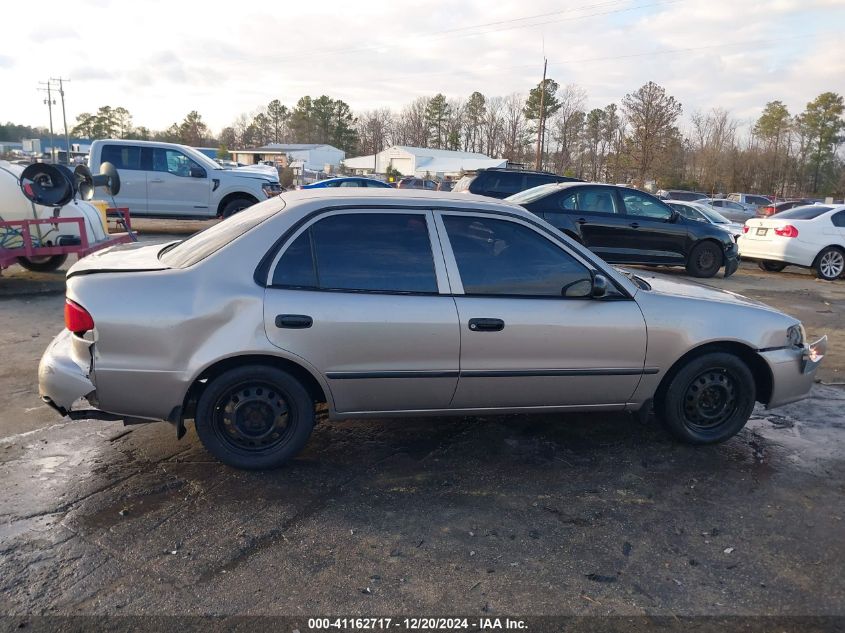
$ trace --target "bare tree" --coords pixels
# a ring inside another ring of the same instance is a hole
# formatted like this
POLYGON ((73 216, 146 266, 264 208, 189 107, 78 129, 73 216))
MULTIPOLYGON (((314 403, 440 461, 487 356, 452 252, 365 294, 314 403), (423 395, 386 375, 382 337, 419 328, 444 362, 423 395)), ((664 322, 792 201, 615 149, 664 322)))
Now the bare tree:
POLYGON ((391 143, 391 132, 393 120, 392 112, 387 107, 363 112, 358 117, 356 126, 359 138, 359 149, 362 154, 375 154, 385 149, 391 143))
POLYGON ((630 141, 633 158, 638 168, 638 178, 641 184, 650 176, 655 160, 668 146, 675 130, 675 123, 681 114, 682 106, 675 98, 667 94, 664 88, 653 82, 648 82, 635 92, 627 94, 623 99, 622 106, 631 127, 630 141))
POLYGON ((504 130, 503 147, 503 157, 512 162, 524 162, 526 155, 526 148, 528 141, 528 127, 524 112, 524 98, 519 93, 513 93, 504 99, 503 114, 503 126, 504 130))

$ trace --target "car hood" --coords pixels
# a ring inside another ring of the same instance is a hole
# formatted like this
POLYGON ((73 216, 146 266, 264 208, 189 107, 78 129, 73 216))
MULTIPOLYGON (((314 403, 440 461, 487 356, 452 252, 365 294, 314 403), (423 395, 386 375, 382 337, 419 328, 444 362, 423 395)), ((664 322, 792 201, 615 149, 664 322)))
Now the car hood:
POLYGON ((159 260, 158 254, 167 244, 157 243, 153 244, 136 242, 116 246, 92 253, 76 262, 68 271, 67 275, 68 279, 77 275, 82 275, 99 273, 132 272, 164 270, 171 268, 159 260))
POLYGON ((680 281, 659 273, 646 273, 639 271, 627 271, 646 281, 651 287, 651 292, 664 295, 695 299, 767 309, 774 312, 779 311, 765 304, 730 291, 713 288, 700 283, 688 281, 680 281))

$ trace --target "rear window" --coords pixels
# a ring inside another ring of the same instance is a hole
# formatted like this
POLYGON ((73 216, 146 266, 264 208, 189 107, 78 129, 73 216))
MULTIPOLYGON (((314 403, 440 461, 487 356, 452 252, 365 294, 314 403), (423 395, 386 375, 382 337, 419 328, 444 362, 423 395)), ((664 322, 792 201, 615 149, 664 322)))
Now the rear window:
POLYGON ((518 204, 527 204, 543 198, 559 190, 557 183, 550 183, 531 188, 507 197, 506 200, 518 204))
POLYGON ((524 189, 523 183, 525 174, 512 172, 483 172, 477 176, 473 184, 472 190, 478 192, 485 192, 505 194, 514 194, 524 189))
POLYGON ((141 149, 139 146, 117 145, 104 145, 101 152, 101 163, 106 162, 112 163, 118 170, 141 170, 141 149))
POLYGON ((159 260, 170 267, 183 268, 193 265, 202 260, 249 231, 280 211, 284 208, 284 201, 278 197, 274 199, 275 204, 259 204, 240 212, 172 246, 167 247, 159 253, 159 260))
POLYGON ((832 210, 832 207, 820 205, 813 205, 798 207, 779 213, 775 216, 775 219, 798 219, 807 220, 816 218, 832 210))

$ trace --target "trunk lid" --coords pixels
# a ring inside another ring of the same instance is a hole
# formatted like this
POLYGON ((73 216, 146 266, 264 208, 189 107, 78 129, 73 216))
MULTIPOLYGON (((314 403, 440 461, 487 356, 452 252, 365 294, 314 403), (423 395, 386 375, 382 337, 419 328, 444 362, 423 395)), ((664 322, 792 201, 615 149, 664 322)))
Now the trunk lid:
POLYGON ((68 279, 74 276, 99 273, 167 270, 171 267, 159 261, 158 253, 168 244, 157 243, 153 244, 136 242, 117 246, 99 251, 82 258, 71 267, 66 275, 68 279))

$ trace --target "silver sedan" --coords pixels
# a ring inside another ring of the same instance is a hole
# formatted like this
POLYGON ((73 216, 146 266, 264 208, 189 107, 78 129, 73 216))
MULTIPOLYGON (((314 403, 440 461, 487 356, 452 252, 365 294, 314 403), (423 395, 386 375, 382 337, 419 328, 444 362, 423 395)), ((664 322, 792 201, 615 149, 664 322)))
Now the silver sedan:
POLYGON ((224 463, 245 469, 281 466, 304 446, 314 426, 315 403, 325 402, 331 419, 356 417, 588 411, 653 412, 678 439, 699 444, 725 441, 744 427, 756 400, 771 408, 806 396, 826 347, 826 338, 808 345, 801 324, 792 317, 739 296, 654 275, 646 279, 617 271, 540 219, 515 205, 462 194, 369 190, 302 190, 265 201, 179 243, 119 247, 84 258, 67 272, 66 329, 48 346, 39 368, 40 394, 59 413, 75 418, 123 419, 128 423, 159 420, 172 422, 181 438, 190 419, 206 448, 224 463))

